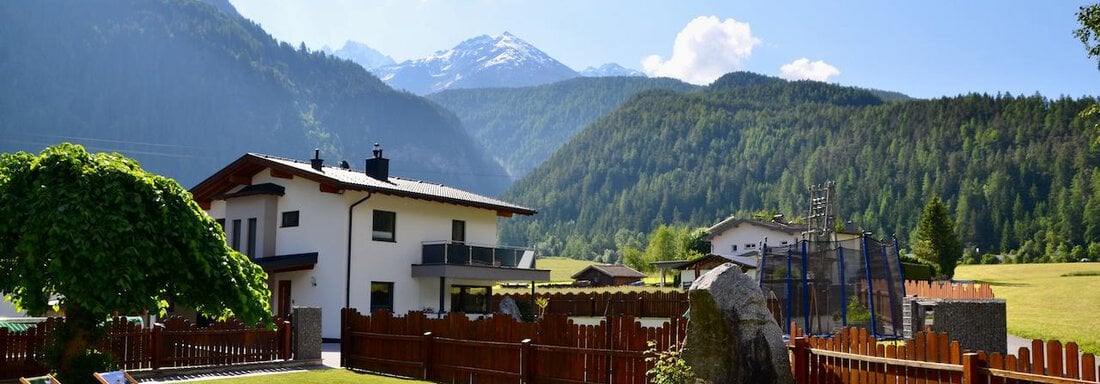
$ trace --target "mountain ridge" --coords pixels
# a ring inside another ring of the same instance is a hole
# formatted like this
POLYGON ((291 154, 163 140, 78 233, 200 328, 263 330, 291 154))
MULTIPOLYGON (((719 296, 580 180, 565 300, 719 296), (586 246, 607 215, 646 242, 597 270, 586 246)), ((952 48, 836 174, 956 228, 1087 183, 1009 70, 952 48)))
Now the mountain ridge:
POLYGON ((93 151, 116 151, 139 160, 147 170, 175 178, 186 186, 203 179, 246 152, 259 152, 291 158, 307 158, 319 147, 325 159, 358 163, 369 154, 372 143, 381 142, 392 159, 393 174, 439 182, 492 196, 509 184, 504 172, 466 133, 454 115, 426 99, 394 90, 355 63, 277 41, 256 24, 208 4, 191 1, 120 1, 104 2, 10 3, 0 9, 1 36, 7 44, 0 46, 0 69, 11 81, 0 94, 0 152, 37 151, 62 140, 83 144, 93 151))
POLYGON ((455 88, 515 87, 542 84, 579 76, 576 72, 532 45, 508 32, 497 35, 482 35, 462 41, 452 49, 438 51, 424 58, 410 60, 394 65, 377 68, 372 70, 378 77, 396 89, 403 89, 413 93, 423 95, 455 88))

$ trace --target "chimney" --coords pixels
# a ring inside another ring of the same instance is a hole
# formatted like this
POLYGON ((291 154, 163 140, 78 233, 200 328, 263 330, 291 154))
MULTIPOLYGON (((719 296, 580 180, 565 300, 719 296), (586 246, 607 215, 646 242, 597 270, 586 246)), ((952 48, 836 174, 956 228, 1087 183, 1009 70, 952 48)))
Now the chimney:
POLYGON ((373 157, 366 159, 365 170, 366 175, 372 178, 382 181, 388 181, 388 167, 389 159, 383 158, 381 146, 375 142, 373 152, 372 150, 373 157))
POLYGON ((315 154, 314 158, 310 160, 312 168, 318 171, 322 171, 323 164, 323 160, 319 158, 319 149, 315 149, 315 154))

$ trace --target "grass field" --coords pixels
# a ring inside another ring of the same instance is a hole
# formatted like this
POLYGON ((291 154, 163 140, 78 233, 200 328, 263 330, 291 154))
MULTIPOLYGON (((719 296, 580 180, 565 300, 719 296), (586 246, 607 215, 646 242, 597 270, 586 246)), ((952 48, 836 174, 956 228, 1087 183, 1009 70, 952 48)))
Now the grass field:
POLYGON ((428 383, 428 382, 373 375, 353 372, 343 369, 323 369, 304 372, 237 377, 198 381, 194 383, 225 384, 286 384, 309 383, 344 384, 397 384, 428 383))
POLYGON ((1084 352, 1100 353, 1100 278, 1100 263, 1064 263, 1056 264, 965 265, 957 267, 955 280, 974 280, 991 284, 996 298, 1006 299, 1008 333, 1027 338, 1057 339, 1063 342, 1076 341, 1084 352))
POLYGON ((536 268, 541 269, 547 269, 551 271, 550 279, 554 282, 565 282, 572 281, 571 276, 575 274, 590 265, 597 264, 593 261, 573 259, 562 257, 537 258, 536 268))

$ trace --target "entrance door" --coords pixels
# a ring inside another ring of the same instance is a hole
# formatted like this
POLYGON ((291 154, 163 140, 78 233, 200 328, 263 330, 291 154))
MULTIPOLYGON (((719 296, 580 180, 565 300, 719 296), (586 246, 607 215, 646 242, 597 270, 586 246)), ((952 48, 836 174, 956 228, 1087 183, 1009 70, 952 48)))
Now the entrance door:
POLYGON ((278 291, 277 316, 286 317, 290 316, 291 306, 291 280, 280 280, 278 283, 278 291))

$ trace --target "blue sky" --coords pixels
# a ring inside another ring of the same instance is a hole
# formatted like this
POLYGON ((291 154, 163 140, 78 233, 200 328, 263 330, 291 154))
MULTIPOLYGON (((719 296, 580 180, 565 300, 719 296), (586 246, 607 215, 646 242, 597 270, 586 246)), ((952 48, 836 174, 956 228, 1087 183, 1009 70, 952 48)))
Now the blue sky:
POLYGON ((576 70, 609 62, 704 85, 719 74, 739 69, 786 78, 811 78, 841 84, 897 91, 916 97, 950 96, 972 92, 1026 94, 1040 93, 1048 97, 1100 95, 1100 71, 1071 32, 1077 27, 1075 12, 1082 2, 1044 1, 824 1, 802 2, 751 1, 586 1, 564 0, 544 1, 494 0, 449 1, 429 0, 313 0, 230 0, 243 16, 255 20, 277 39, 318 49, 326 44, 336 50, 347 40, 360 41, 400 61, 422 57, 478 35, 511 32, 576 70))

